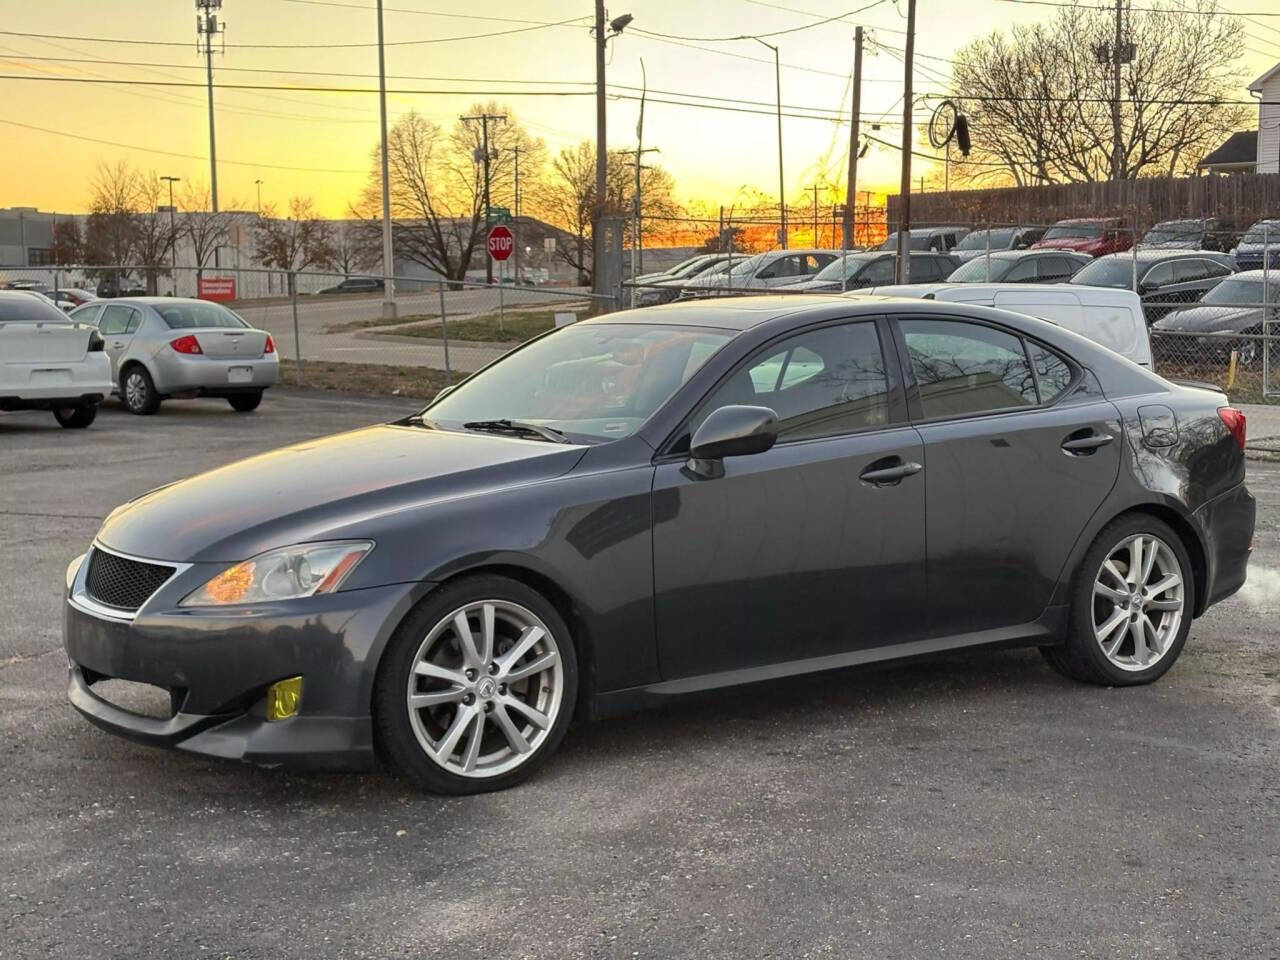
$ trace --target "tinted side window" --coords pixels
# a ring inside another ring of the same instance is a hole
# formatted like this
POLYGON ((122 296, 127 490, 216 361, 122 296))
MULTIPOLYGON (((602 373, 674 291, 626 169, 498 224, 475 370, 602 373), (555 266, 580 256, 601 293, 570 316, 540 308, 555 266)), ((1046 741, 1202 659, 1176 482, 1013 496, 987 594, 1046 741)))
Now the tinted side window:
POLYGON ((1073 262, 1061 257, 1046 257, 1040 259, 1038 264, 1040 280, 1053 281, 1064 280, 1072 276, 1075 270, 1075 266, 1073 262))
POLYGON ((141 313, 138 309, 133 309, 129 318, 125 332, 127 334, 131 334, 135 333, 140 325, 142 317, 141 313))
POLYGON ((121 335, 125 334, 133 311, 129 307, 120 305, 109 305, 104 310, 99 324, 100 332, 105 335, 121 335))
POLYGON ((1228 276, 1233 272, 1229 266, 1213 261, 1202 261, 1206 267, 1208 276, 1213 277, 1228 276))
POLYGON ((962 321, 904 320, 900 324, 917 384, 923 418, 949 417, 1033 405, 1038 402, 1031 370, 1020 339, 998 330, 962 321))
POLYGON ((1007 282, 1033 282, 1037 277, 1037 260, 1033 258, 1022 260, 1014 265, 1004 279, 1007 282))
POLYGON ((1174 282, 1174 267, 1172 262, 1158 264, 1150 269, 1141 280, 1143 284, 1154 286, 1163 286, 1174 282))
POLYGON ((1207 262, 1202 260, 1184 260, 1174 262, 1174 272, 1175 282, 1190 282, 1205 279, 1209 276, 1207 262))
POLYGON ((92 304, 74 310, 69 314, 69 318, 75 322, 91 324, 96 324, 97 317, 101 309, 101 304, 92 304))
POLYGON ((1072 369, 1061 357, 1039 344, 1027 341, 1026 346, 1039 382, 1041 402, 1046 404, 1051 403, 1066 391, 1073 377, 1072 369))
POLYGON ((858 275, 858 279, 868 285, 881 285, 893 283, 894 278, 894 261, 892 257, 885 257, 866 266, 858 275))
POLYGON ((878 335, 873 322, 858 322, 801 333, 769 348, 764 356, 736 372, 709 397, 691 424, 693 431, 710 412, 722 406, 740 404, 767 406, 779 416, 779 440, 793 440, 837 435, 888 423, 888 388, 878 335))

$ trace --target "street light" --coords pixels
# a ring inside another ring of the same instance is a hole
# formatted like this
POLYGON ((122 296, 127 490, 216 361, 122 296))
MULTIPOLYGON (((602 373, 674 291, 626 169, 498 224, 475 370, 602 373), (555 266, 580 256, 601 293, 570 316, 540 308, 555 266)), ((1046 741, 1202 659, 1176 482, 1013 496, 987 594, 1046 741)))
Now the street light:
POLYGON ((254 183, 257 189, 257 214, 260 219, 261 217, 262 208, 261 199, 261 187, 264 182, 262 179, 255 179, 254 183))
POLYGON ((779 232, 780 245, 782 249, 787 249, 787 214, 785 196, 785 183, 783 169, 783 142, 780 85, 780 67, 779 48, 756 36, 752 38, 774 52, 777 112, 780 214, 781 224, 779 232))
POLYGON ((180 182, 181 178, 170 176, 163 176, 159 178, 169 184, 169 208, 171 232, 170 240, 171 248, 171 259, 174 277, 175 294, 177 281, 176 272, 176 238, 175 211, 173 191, 173 183, 180 182))
POLYGON ((390 216, 388 142, 385 63, 383 27, 383 0, 377 0, 377 23, 381 148, 380 152, 381 166, 381 196, 383 228, 382 246, 383 250, 383 301, 382 314, 384 319, 396 319, 392 227, 390 216))

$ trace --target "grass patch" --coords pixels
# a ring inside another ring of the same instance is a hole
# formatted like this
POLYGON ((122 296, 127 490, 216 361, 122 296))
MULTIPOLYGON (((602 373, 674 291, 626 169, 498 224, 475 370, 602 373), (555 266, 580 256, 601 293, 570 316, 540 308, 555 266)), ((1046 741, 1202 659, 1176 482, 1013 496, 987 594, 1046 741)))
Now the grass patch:
MULTIPOLYGON (((393 396, 424 401, 432 398, 447 385, 446 372, 438 368, 303 360, 301 387, 344 393, 393 396)), ((279 384, 286 387, 295 385, 295 361, 281 358, 279 384)), ((454 382, 461 378, 455 375, 454 382)))
MULTIPOLYGON (((575 312, 582 317, 589 311, 584 307, 574 311, 541 310, 535 311, 506 311, 501 320, 496 312, 459 320, 447 320, 447 331, 449 340, 517 343, 525 341, 554 327, 554 316, 556 312, 575 312)), ((402 334, 440 340, 440 329, 436 326, 431 326, 402 331, 402 334)))
POLYGON ((341 321, 326 325, 324 329, 324 333, 339 333, 381 327, 390 327, 438 319, 436 314, 415 314, 406 316, 399 316, 394 319, 377 318, 360 320, 341 321))

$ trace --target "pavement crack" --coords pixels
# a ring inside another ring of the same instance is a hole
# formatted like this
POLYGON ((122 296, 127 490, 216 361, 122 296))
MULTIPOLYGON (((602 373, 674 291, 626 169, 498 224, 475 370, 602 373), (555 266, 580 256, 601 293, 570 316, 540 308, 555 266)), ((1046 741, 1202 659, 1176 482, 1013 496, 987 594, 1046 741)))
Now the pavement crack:
POLYGON ((103 515, 92 515, 68 513, 53 513, 29 511, 0 510, 0 516, 13 516, 58 519, 75 519, 96 520, 100 521, 104 519, 103 515))
POLYGON ((35 660, 60 652, 62 648, 60 645, 48 649, 31 654, 22 654, 3 659, 0 659, 0 669, 11 666, 35 660))

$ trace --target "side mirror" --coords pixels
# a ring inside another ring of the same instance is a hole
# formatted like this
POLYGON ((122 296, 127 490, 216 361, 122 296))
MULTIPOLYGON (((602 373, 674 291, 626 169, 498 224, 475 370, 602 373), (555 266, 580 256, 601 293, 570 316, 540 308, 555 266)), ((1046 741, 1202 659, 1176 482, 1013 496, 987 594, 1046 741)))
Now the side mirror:
POLYGON ((719 463, 724 457, 756 454, 769 450, 777 440, 777 415, 772 409, 758 406, 732 405, 719 408, 711 413, 696 431, 690 445, 690 469, 703 476, 720 476, 724 467, 719 463))

